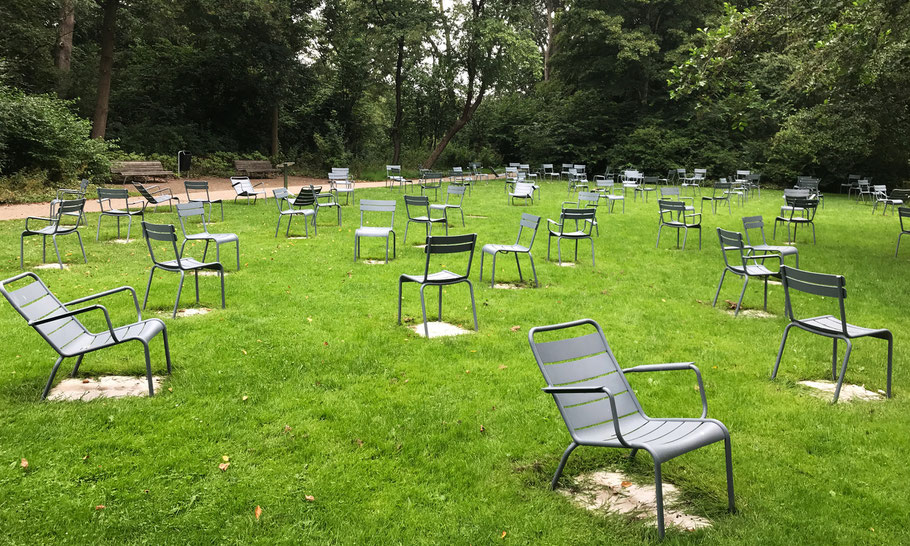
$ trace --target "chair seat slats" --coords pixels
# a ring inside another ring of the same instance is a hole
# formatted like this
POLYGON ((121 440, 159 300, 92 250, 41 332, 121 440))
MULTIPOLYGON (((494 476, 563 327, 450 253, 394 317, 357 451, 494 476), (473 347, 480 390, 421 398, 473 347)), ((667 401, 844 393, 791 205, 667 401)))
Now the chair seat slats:
MULTIPOLYGON (((563 404, 563 400, 567 397, 573 397, 579 395, 557 395, 565 417, 567 425, 574 430, 582 429, 606 421, 613 420, 609 398, 605 395, 599 400, 584 404, 566 408, 563 404)), ((629 391, 614 395, 618 416, 621 417, 638 411, 632 396, 629 391)))
POLYGON ((540 343, 537 344, 538 353, 542 362, 546 364, 576 359, 604 352, 605 348, 599 334, 595 332, 587 335, 572 338, 540 343))
POLYGON ((38 327, 39 331, 47 326, 48 330, 44 333, 54 346, 66 349, 66 346, 81 336, 89 333, 80 322, 72 318, 67 318, 65 323, 62 326, 56 321, 38 327), (50 328, 54 328, 54 326, 59 326, 51 332, 50 328))

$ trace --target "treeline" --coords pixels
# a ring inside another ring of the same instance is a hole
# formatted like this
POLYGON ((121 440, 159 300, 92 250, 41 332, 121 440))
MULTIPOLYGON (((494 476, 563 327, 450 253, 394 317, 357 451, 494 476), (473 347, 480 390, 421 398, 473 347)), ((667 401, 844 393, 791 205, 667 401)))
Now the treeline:
POLYGON ((336 164, 366 171, 391 162, 407 167, 465 165, 474 159, 491 166, 508 162, 586 162, 592 172, 629 165, 657 174, 674 167, 705 167, 718 176, 742 167, 762 171, 767 180, 785 181, 798 174, 814 174, 833 185, 850 173, 865 174, 885 183, 903 183, 910 169, 910 3, 894 0, 867 1, 773 0, 730 4, 715 0, 660 0, 646 3, 612 0, 94 0, 6 0, 0 4, 0 176, 31 170, 53 180, 87 173, 104 177, 105 159, 125 154, 174 154, 182 148, 201 156, 262 154, 317 172, 336 164))

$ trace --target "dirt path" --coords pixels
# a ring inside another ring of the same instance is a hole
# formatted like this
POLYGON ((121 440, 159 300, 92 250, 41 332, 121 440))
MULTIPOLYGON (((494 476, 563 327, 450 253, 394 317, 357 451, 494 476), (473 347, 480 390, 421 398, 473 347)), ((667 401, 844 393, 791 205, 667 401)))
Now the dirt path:
MULTIPOLYGON (((23 219, 29 216, 46 217, 49 213, 49 202, 39 203, 8 205, 0 205, 0 221, 6 220, 23 219)), ((214 200, 221 199, 226 202, 233 201, 236 195, 231 185, 229 178, 205 178, 209 183, 209 189, 210 197, 214 200)), ((288 188, 295 193, 300 187, 305 185, 328 186, 327 180, 295 176, 288 176, 288 188)), ((170 193, 185 202, 186 196, 182 180, 173 179, 165 183, 159 183, 160 186, 170 188, 170 193)), ((254 183, 264 182, 257 190, 265 189, 268 196, 272 197, 272 190, 283 186, 283 178, 253 180, 254 183)), ((96 198, 89 197, 86 202, 85 212, 100 212, 100 207, 96 198)), ((381 187, 385 185, 385 181, 357 181, 356 188, 381 187)), ((121 187, 113 183, 110 187, 121 187)), ((133 189, 128 184, 127 188, 133 189)))

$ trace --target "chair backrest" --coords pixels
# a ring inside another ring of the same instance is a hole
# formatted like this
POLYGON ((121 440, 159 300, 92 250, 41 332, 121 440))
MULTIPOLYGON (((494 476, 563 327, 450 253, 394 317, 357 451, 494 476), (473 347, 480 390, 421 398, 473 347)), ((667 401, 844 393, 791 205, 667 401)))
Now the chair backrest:
POLYGON ((639 171, 635 170, 627 170, 623 171, 623 178, 626 180, 632 180, 637 179, 641 177, 641 173, 639 171))
POLYGON ((686 169, 682 168, 677 168, 676 171, 677 177, 678 177, 682 178, 686 176, 686 169))
POLYGON ((596 213, 597 209, 593 207, 585 207, 583 208, 565 208, 561 210, 560 215, 561 232, 567 232, 567 222, 571 221, 575 222, 576 230, 579 226, 578 222, 582 222, 581 227, 581 231, 586 231, 590 236, 596 217, 596 213))
POLYGON ((569 164, 563 163, 562 166, 562 170, 565 171, 574 167, 574 164, 569 164))
POLYGON ((462 175, 463 173, 463 168, 461 167, 452 167, 451 170, 452 173, 458 175, 462 175))
MULTIPOLYGON (((458 202, 458 206, 462 205, 466 189, 467 189, 465 185, 460 185, 450 184, 447 188, 445 204, 449 204, 449 196, 457 196, 458 202)), ((453 202, 454 202, 456 198, 453 198, 453 202)))
POLYGON ((747 170, 737 170, 736 173, 737 178, 744 178, 750 174, 751 174, 751 171, 747 170))
POLYGON ((611 192, 615 189, 615 183, 613 180, 605 178, 596 178, 595 183, 596 187, 608 190, 611 192))
POLYGON ((641 419, 644 415, 640 404, 610 348, 599 325, 590 318, 567 323, 531 328, 528 335, 530 347, 548 387, 569 386, 578 387, 603 386, 613 395, 620 423, 613 423, 609 397, 603 392, 584 394, 553 394, 554 400, 567 427, 574 440, 578 441, 577 432, 583 429, 588 433, 595 429, 597 436, 610 437, 623 420, 630 419, 641 419), (563 337, 551 341, 552 332, 565 333, 563 337), (545 337, 548 341, 537 341, 545 337), (577 335, 586 331, 591 333, 577 335))
POLYGON ((421 216, 425 216, 429 219, 429 198, 426 196, 417 196, 405 195, 404 199, 406 207, 406 212, 409 219, 421 216), (412 214, 411 209, 416 208, 423 209, 419 214, 412 214))
POLYGON ((148 201, 155 201, 154 197, 143 184, 134 182, 132 185, 136 188, 140 195, 148 201))
POLYGON ((578 206, 587 207, 595 207, 599 204, 600 194, 596 192, 585 192, 583 191, 578 193, 578 206))
POLYGON ((211 201, 209 194, 209 185, 207 181, 200 181, 186 180, 184 184, 188 202, 191 200, 191 191, 205 192, 205 201, 211 201))
POLYGON ((724 261, 727 267, 732 267, 727 254, 729 252, 735 252, 738 254, 737 267, 745 267, 747 263, 745 245, 743 241, 743 235, 738 232, 729 231, 718 227, 716 232, 718 233, 724 261))
POLYGON ((187 233, 185 227, 185 219, 199 216, 202 221, 203 231, 207 231, 205 219, 205 212, 204 203, 200 201, 193 201, 185 203, 178 203, 176 206, 178 218, 181 226, 182 232, 185 238, 187 233))
MULTIPOLYGON (((52 294, 40 278, 32 272, 25 272, 10 278, 0 281, 0 291, 15 310, 29 323, 67 312, 66 306, 52 294), (10 290, 8 286, 24 279, 31 279, 31 282, 21 287, 10 290)), ((66 346, 81 336, 90 333, 75 316, 58 319, 46 323, 32 326, 59 354, 66 350, 66 346)))
POLYGON ((785 200, 788 198, 808 198, 811 192, 807 189, 803 188, 785 188, 783 194, 785 200))
POLYGON ((552 164, 542 164, 542 169, 544 173, 552 173, 554 169, 554 165, 552 164))
POLYGON ((534 191, 534 187, 532 183, 524 182, 517 182, 515 186, 514 191, 509 195, 516 196, 532 196, 534 191))
POLYGON ((169 224, 154 224, 143 221, 142 224, 143 235, 146 240, 150 256, 154 264, 159 264, 163 262, 156 258, 152 241, 171 243, 174 259, 179 261, 180 255, 177 249, 176 243, 177 239, 175 227, 169 224))
POLYGON ((391 177, 400 178, 401 174, 401 165, 386 165, 387 177, 391 177))
POLYGON ((693 170, 694 174, 694 178, 706 178, 707 174, 707 169, 701 168, 697 168, 693 170))
POLYGON ((659 178, 656 176, 644 176, 642 179, 642 183, 646 185, 656 185, 658 182, 659 178))
POLYGON ((664 186, 659 189, 660 197, 662 198, 670 196, 671 197, 680 197, 680 188, 676 186, 664 186))
POLYGON ((579 173, 585 173, 586 171, 586 165, 582 164, 574 164, 574 166, 575 170, 579 173))
POLYGON ((890 198, 900 200, 906 203, 910 200, 910 189, 893 189, 890 195, 890 198))
POLYGON ((681 201, 668 200, 664 199, 658 199, 658 209, 661 223, 674 222, 683 222, 686 211, 686 206, 685 202, 681 201))
POLYGON ((720 178, 719 181, 714 184, 712 193, 714 198, 723 198, 728 191, 732 189, 733 185, 732 183, 726 181, 726 178, 720 178))
POLYGON ((254 189, 250 180, 249 177, 238 177, 234 176, 230 178, 232 186, 237 194, 242 194, 248 192, 252 192, 254 189))
POLYGON ((790 321, 801 322, 794 314, 790 291, 792 290, 826 298, 837 298, 839 302, 840 321, 843 329, 843 334, 847 336, 847 326, 844 301, 846 297, 845 280, 844 276, 805 271, 784 265, 780 267, 781 278, 785 294, 785 310, 790 321))
POLYGON ((104 205, 107 200, 109 208, 114 208, 113 201, 116 200, 123 200, 123 208, 127 209, 128 207, 129 191, 121 188, 98 188, 97 191, 99 203, 103 212, 105 210, 104 205))
POLYGON ((527 246, 529 252, 533 246, 539 226, 541 221, 541 217, 527 213, 523 213, 521 217, 519 229, 515 244, 520 245, 521 243, 522 233, 525 228, 531 230, 532 235, 529 243, 527 246))
POLYGON ((873 185, 873 190, 872 190, 874 194, 881 198, 885 198, 887 195, 887 189, 886 185, 873 185))
POLYGON ((862 193, 863 192, 868 191, 870 185, 869 180, 860 180, 856 183, 862 193))
POLYGON ((311 207, 315 205, 317 200, 317 196, 321 193, 321 187, 308 186, 310 187, 302 187, 296 196, 293 202, 293 207, 311 207))
MULTIPOLYGON (((899 207, 898 212, 901 229, 901 231, 908 231, 910 228, 910 226, 907 228, 904 227, 904 219, 906 218, 910 219, 910 207, 899 207)), ((910 222, 910 220, 907 221, 910 222)))
MULTIPOLYGON (((458 278, 466 279, 469 277, 477 236, 476 232, 471 234, 449 236, 427 236, 426 241, 426 261, 424 279, 428 278, 432 256, 440 254, 453 254, 468 253, 467 264, 464 275, 458 278)), ((447 258, 447 263, 451 261, 447 258)))
POLYGON ((812 199, 797 197, 787 199, 788 205, 792 206, 795 210, 791 214, 791 218, 797 209, 801 209, 806 211, 808 215, 807 220, 811 222, 816 214, 819 201, 816 199, 812 199))
POLYGON ((391 213, 391 218, 389 224, 388 224, 390 228, 394 228, 394 217, 396 209, 396 201, 392 200, 372 200, 360 199, 360 226, 363 227, 367 224, 364 223, 364 212, 387 213, 391 213))
POLYGON ((747 245, 752 246, 749 234, 749 230, 755 229, 759 230, 761 234, 761 241, 755 243, 757 244, 766 245, 766 241, 763 229, 764 225, 762 216, 750 216, 742 218, 743 227, 747 245))
POLYGON ((528 164, 520 164, 519 166, 519 170, 524 172, 527 173, 530 171, 530 165, 528 164))
POLYGON ((82 198, 80 199, 70 199, 59 201, 56 211, 56 215, 53 223, 56 232, 67 231, 71 231, 78 228, 86 200, 82 198))

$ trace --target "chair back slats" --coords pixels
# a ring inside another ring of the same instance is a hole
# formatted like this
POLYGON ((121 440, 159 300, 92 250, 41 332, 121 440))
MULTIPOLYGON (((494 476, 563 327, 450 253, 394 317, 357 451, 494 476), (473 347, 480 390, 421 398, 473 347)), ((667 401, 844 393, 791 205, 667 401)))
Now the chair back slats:
POLYGON ((751 216, 747 217, 743 217, 742 220, 743 226, 745 230, 754 229, 761 229, 764 227, 763 220, 762 216, 751 216))
POLYGON ((315 204, 319 191, 313 189, 301 188, 293 202, 293 207, 311 207, 315 204))
POLYGON ((443 254, 469 252, 473 252, 476 241, 476 234, 470 234, 466 235, 444 236, 431 236, 427 238, 427 243, 426 250, 427 254, 443 254))
POLYGON ((785 275, 787 283, 798 290, 816 295, 839 298, 846 297, 845 282, 844 276, 812 272, 788 267, 780 271, 785 275), (799 287, 798 285, 791 283, 799 283, 799 287))
POLYGON ((742 234, 738 232, 728 231, 721 228, 717 228, 718 233, 721 245, 724 250, 742 250, 744 246, 742 234))
POLYGON ((175 229, 173 225, 155 224, 144 222, 142 223, 144 233, 148 239, 153 240, 167 242, 176 242, 177 238, 175 229))
MULTIPOLYGON (((536 346, 540 361, 544 364, 573 360, 602 353, 606 350, 600 335, 596 332, 583 336, 547 342, 536 343, 536 346)), ((617 370, 615 363, 611 363, 612 368, 608 367, 601 373, 606 373, 617 370)), ((545 376, 547 370, 541 369, 545 376)))
POLYGON ((684 202, 680 201, 662 200, 658 200, 659 210, 662 216, 664 212, 679 213, 685 213, 686 206, 684 202))
POLYGON ((205 216, 204 204, 199 201, 192 201, 194 202, 182 203, 178 203, 176 207, 179 218, 183 218, 197 216, 205 216))
POLYGON ((51 315, 52 314, 65 309, 61 303, 51 293, 45 293, 47 294, 30 303, 20 308, 20 313, 29 321, 37 320, 51 315))
POLYGON ((186 189, 191 190, 208 190, 209 186, 208 181, 192 181, 186 180, 184 183, 186 189))
MULTIPOLYGON (((578 401, 580 396, 590 396, 589 395, 561 395, 561 402, 564 417, 568 426, 575 431, 613 420, 609 399, 606 395, 600 394, 601 399, 579 405, 570 405, 578 401)), ((631 414, 638 414, 638 408, 635 400, 630 391, 625 391, 618 394, 614 392, 617 414, 621 418, 631 414)))
POLYGON ((145 187, 145 186, 139 183, 134 183, 133 185, 142 196, 144 198, 149 201, 154 201, 155 199, 151 194, 145 187))
POLYGON ((847 295, 844 289, 833 286, 819 284, 815 284, 798 280, 794 278, 790 278, 787 282, 788 289, 793 289, 818 296, 836 298, 847 295))
POLYGON ((611 364, 606 353, 602 352, 577 359, 546 364, 544 368, 546 377, 549 383, 553 385, 561 385, 572 384, 601 376, 610 368, 611 364))
POLYGON ((85 202, 85 199, 74 199, 72 200, 66 200, 62 201, 59 205, 58 214, 60 215, 77 213, 81 213, 83 210, 85 202))
POLYGON ((396 208, 396 202, 393 200, 370 200, 360 199, 360 210, 364 212, 395 212, 396 208))
POLYGON ((898 213, 900 218, 910 218, 910 207, 899 207, 898 209, 898 213))
POLYGON ((520 227, 525 228, 529 228, 536 231, 539 226, 541 218, 538 216, 532 215, 527 213, 523 213, 520 222, 520 227))
POLYGON ((20 312, 23 307, 51 293, 42 282, 35 280, 35 281, 23 287, 7 293, 7 297, 10 301, 20 312))
POLYGON ((240 194, 252 192, 254 189, 250 180, 248 177, 231 177, 231 183, 234 188, 236 193, 240 194))
POLYGON ((99 200, 110 199, 121 199, 126 200, 129 198, 129 194, 128 190, 119 188, 98 188, 97 191, 99 200))
POLYGON ((596 215, 596 208, 582 208, 578 209, 574 208, 567 208, 561 210, 561 217, 563 222, 566 220, 580 221, 590 219, 594 219, 596 215))

